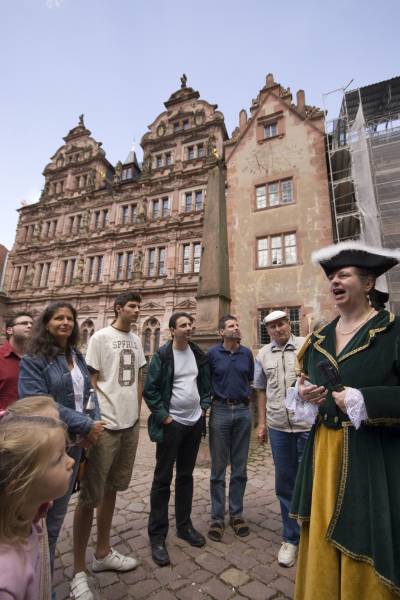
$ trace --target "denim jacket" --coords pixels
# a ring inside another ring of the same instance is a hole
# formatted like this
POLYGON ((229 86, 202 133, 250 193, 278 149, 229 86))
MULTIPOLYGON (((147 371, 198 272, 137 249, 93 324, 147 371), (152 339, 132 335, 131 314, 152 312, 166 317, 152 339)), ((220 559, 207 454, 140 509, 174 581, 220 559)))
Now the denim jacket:
MULTIPOLYGON (((86 436, 93 425, 93 420, 85 414, 75 410, 75 399, 72 379, 65 355, 61 354, 50 360, 43 356, 36 356, 24 355, 20 363, 18 386, 19 398, 37 395, 51 395, 58 404, 61 420, 67 425, 69 433, 86 436)), ((86 406, 89 396, 89 392, 92 387, 90 376, 85 360, 79 351, 74 350, 76 362, 84 377, 84 394, 83 405, 86 406)), ((100 420, 100 414, 98 402, 96 396, 94 416, 96 420, 100 420)))

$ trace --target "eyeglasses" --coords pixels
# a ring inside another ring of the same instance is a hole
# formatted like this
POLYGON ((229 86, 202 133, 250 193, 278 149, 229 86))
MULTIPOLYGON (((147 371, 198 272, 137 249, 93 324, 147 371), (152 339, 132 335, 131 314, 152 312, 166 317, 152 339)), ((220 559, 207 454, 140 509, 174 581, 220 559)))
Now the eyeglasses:
POLYGON ((32 325, 33 325, 33 322, 31 321, 22 321, 14 323, 13 324, 12 326, 21 325, 25 326, 32 325))

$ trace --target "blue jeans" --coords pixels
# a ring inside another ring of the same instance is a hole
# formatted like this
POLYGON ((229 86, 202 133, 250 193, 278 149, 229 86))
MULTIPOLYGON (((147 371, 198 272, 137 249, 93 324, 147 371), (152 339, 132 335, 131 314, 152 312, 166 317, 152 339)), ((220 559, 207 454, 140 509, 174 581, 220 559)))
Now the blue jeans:
POLYGON ((68 505, 78 472, 82 450, 82 449, 76 446, 72 446, 68 452, 68 455, 74 458, 75 462, 68 491, 64 496, 54 501, 53 505, 47 514, 46 522, 48 534, 49 547, 50 563, 51 571, 53 574, 54 567, 55 553, 58 537, 67 511, 68 505))
POLYGON ((268 427, 268 432, 275 468, 275 491, 280 503, 281 513, 283 525, 283 541, 298 545, 300 536, 300 529, 296 520, 289 517, 290 507, 298 468, 309 432, 303 432, 295 433, 276 430, 268 427))
POLYGON ((231 406, 220 402, 214 401, 212 405, 209 424, 209 438, 211 458, 211 477, 210 481, 211 503, 211 517, 213 521, 224 522, 225 508, 225 479, 227 464, 231 464, 231 474, 229 486, 229 516, 241 516, 243 512, 243 500, 247 479, 247 464, 252 423, 251 409, 248 405, 242 404, 231 406))

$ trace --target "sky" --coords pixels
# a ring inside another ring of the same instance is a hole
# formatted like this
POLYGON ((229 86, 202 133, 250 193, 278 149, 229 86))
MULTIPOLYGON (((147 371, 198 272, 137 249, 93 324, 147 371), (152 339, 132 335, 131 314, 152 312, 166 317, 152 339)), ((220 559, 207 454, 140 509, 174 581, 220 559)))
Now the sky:
MULTIPOLYGON (((379 4, 370 0, 245 0, 12 0, 0 0, 0 149, 1 197, 0 242, 11 250, 21 202, 36 202, 44 185, 42 172, 52 155, 63 143, 62 137, 77 124, 79 115, 84 112, 85 123, 96 140, 102 142, 109 162, 124 161, 134 142, 141 159, 140 141, 148 126, 164 109, 163 102, 180 87, 180 76, 186 72, 189 86, 199 91, 202 98, 217 106, 224 113, 228 134, 237 126, 239 110, 249 108, 252 100, 263 86, 268 73, 273 73, 275 80, 295 92, 304 88, 307 104, 323 106, 323 94, 350 85, 349 89, 400 75, 399 0, 381 0, 379 4)), ((335 118, 340 94, 324 96, 329 118, 335 118)))

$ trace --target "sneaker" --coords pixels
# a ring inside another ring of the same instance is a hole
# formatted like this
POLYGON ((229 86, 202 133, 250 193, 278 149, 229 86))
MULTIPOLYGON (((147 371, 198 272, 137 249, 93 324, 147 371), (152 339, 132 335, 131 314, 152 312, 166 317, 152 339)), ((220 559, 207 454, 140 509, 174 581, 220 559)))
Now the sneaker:
POLYGON ((282 542, 278 555, 278 562, 280 566, 288 568, 294 566, 296 562, 297 554, 298 547, 296 545, 286 542, 282 542))
POLYGON ((110 553, 106 557, 102 559, 98 559, 93 555, 92 570, 93 572, 110 571, 116 571, 123 572, 132 570, 136 568, 138 564, 138 562, 135 558, 123 555, 114 549, 112 547, 110 553))
POLYGON ((94 596, 89 587, 88 582, 87 576, 86 572, 78 572, 74 577, 71 583, 70 588, 70 600, 94 600, 94 596))

